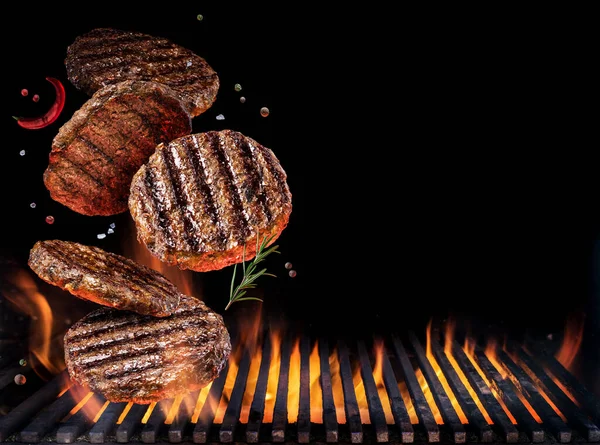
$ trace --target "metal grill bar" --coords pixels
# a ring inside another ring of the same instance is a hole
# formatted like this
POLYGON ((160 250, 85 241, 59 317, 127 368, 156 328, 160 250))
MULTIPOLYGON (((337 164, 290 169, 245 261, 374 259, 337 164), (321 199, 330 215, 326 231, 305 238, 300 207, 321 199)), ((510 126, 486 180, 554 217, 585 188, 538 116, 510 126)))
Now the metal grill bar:
POLYGON ((502 377, 482 351, 477 347, 474 358, 486 376, 509 410, 529 435, 532 442, 537 443, 542 442, 545 436, 544 431, 518 397, 517 393, 518 389, 508 380, 503 379, 502 377))
POLYGON ((541 347, 534 347, 535 351, 549 371, 556 377, 575 398, 588 413, 596 425, 600 425, 600 401, 589 391, 556 359, 541 347))
POLYGON ((229 364, 224 368, 217 378, 213 381, 207 397, 199 415, 198 420, 195 426, 192 437, 194 443, 206 443, 209 429, 212 425, 221 397, 226 379, 229 369, 229 364))
POLYGON ((170 443, 179 443, 183 441, 186 429, 190 423, 192 415, 200 393, 199 390, 191 393, 184 398, 180 404, 178 412, 169 428, 168 437, 170 443))
POLYGON ((432 342, 431 346, 433 354, 447 378, 449 385, 454 393, 470 424, 475 428, 478 433, 480 441, 485 443, 493 441, 493 433, 491 428, 466 388, 443 350, 436 342, 432 342))
POLYGON ((533 359, 524 351, 521 348, 518 353, 519 363, 532 380, 541 387, 560 410, 573 425, 579 429, 588 442, 600 442, 600 429, 590 421, 562 391, 533 359))
POLYGON ((526 398, 532 406, 541 417, 551 433, 556 437, 559 442, 566 443, 571 441, 571 430, 562 420, 548 404, 544 398, 542 397, 533 383, 521 369, 513 361, 505 352, 499 350, 499 357, 510 379, 526 398))
POLYGON ((120 443, 128 443, 136 429, 140 427, 141 421, 148 409, 149 405, 134 404, 120 425, 119 424, 116 430, 116 441, 120 443))
POLYGON ((81 393, 71 389, 65 393, 39 413, 19 434, 19 441, 29 443, 37 443, 41 441, 44 436, 58 421, 66 416, 69 412, 79 401, 82 397, 77 395, 81 393))
POLYGON ((297 427, 297 439, 299 443, 310 443, 310 341, 308 337, 303 335, 300 342, 300 377, 299 400, 297 427))
POLYGON ((291 343, 289 336, 285 336, 282 341, 281 348, 279 377, 274 408, 271 438, 273 442, 283 442, 285 439, 285 430, 287 422, 287 398, 289 378, 291 343))
POLYGON ((63 389, 70 384, 66 370, 55 377, 48 383, 16 407, 9 413, 0 419, 0 441, 4 441, 14 432, 30 421, 33 416, 49 403, 54 400, 63 389))
POLYGON ((431 389, 435 401, 441 412, 445 424, 449 427, 453 434, 453 439, 455 443, 464 443, 466 440, 466 432, 456 412, 453 407, 451 402, 428 359, 425 351, 414 333, 410 331, 409 337, 415 353, 417 361, 424 375, 427 382, 431 389))
POLYGON ((392 412, 396 425, 400 431, 403 443, 410 443, 414 442, 414 430, 410 418, 398 387, 398 383, 386 351, 383 355, 382 359, 383 361, 382 366, 383 378, 390 402, 392 412))
POLYGON ((404 379, 413 402, 420 424, 424 427, 428 437, 428 442, 439 442, 440 438, 439 429, 420 386, 415 375, 414 369, 403 345, 398 337, 393 336, 392 339, 395 352, 404 376, 404 379))
POLYGON ((173 399, 165 399, 156 404, 141 432, 141 440, 145 443, 155 443, 159 432, 174 401, 173 399))
POLYGON ((242 402, 248 376, 250 365, 250 356, 248 352, 245 352, 240 362, 236 378, 219 433, 220 441, 226 443, 232 442, 234 437, 235 431, 239 418, 242 406, 242 402))
POLYGON ((268 335, 263 342, 262 356, 260 368, 253 399, 250 409, 248 421, 246 428, 246 440, 249 444, 258 442, 260 425, 261 425, 264 413, 265 401, 267 388, 271 354, 271 342, 268 335))
POLYGON ((116 427, 116 422, 128 403, 122 402, 120 403, 110 403, 92 428, 89 433, 89 439, 91 443, 105 443, 106 437, 112 433, 116 427))
POLYGON ((338 340, 338 353, 340 365, 340 371, 343 388, 347 422, 350 430, 352 443, 362 443, 363 439, 363 432, 359 409, 354 387, 352 376, 352 372, 348 348, 343 340, 338 340))
POLYGON ((326 431, 326 442, 338 442, 338 424, 336 414, 336 409, 333 395, 331 373, 329 361, 330 352, 328 342, 326 339, 318 342, 320 363, 320 381, 322 389, 323 420, 326 431))
POLYGON ((366 394, 371 422, 375 428, 377 442, 388 442, 389 438, 389 432, 386 421, 385 415, 382 404, 379 397, 375 381, 373 377, 373 373, 368 352, 363 341, 358 341, 357 346, 361 370, 361 374, 366 394))
POLYGON ((75 442, 80 435, 90 428, 93 419, 104 404, 105 402, 105 398, 98 394, 93 394, 83 407, 63 424, 63 425, 58 428, 56 435, 56 441, 63 444, 75 442), (90 411, 90 410, 92 406, 94 411, 90 411))
POLYGON ((464 373, 467 379, 488 412, 494 423, 499 426, 504 436, 504 440, 508 443, 512 443, 517 442, 519 434, 515 426, 513 425, 501 406, 492 393, 490 389, 479 375, 477 371, 473 366, 464 352, 456 342, 453 342, 453 356, 464 373))

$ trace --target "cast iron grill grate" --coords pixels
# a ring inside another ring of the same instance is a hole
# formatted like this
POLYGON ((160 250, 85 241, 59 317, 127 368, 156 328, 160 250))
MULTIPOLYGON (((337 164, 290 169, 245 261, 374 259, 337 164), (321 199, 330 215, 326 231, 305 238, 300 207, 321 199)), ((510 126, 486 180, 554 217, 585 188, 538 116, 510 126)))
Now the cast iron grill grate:
MULTIPOLYGON (((313 341, 304 335, 297 342, 289 335, 282 338, 280 344, 265 337, 258 357, 239 347, 227 366, 209 388, 189 394, 182 400, 162 400, 154 406, 106 402, 103 397, 69 383, 65 372, 57 376, 0 419, 0 441, 7 443, 258 443, 435 443, 557 443, 600 443, 600 401, 551 355, 542 349, 517 347, 491 355, 478 346, 469 351, 454 341, 444 345, 439 341, 422 342, 412 332, 405 336, 391 335, 383 339, 379 355, 370 342, 338 339, 313 341), (289 422, 288 396, 292 386, 297 389, 295 422, 289 422), (278 353, 275 386, 271 381, 275 346, 278 353), (314 415, 315 380, 318 380, 318 419, 314 415), (320 370, 316 378, 310 361, 315 353, 320 370), (269 422, 263 421, 268 400, 273 408, 269 422), (246 396, 250 385, 253 390, 251 399, 246 396), (293 365, 294 350, 298 356, 297 365, 293 365), (244 421, 240 421, 242 411, 247 412, 244 421), (250 379, 251 367, 255 375, 250 379)), ((0 375, 10 375, 14 370, 5 362, 0 375)), ((4 387, 11 385, 11 379, 0 379, 4 387)))

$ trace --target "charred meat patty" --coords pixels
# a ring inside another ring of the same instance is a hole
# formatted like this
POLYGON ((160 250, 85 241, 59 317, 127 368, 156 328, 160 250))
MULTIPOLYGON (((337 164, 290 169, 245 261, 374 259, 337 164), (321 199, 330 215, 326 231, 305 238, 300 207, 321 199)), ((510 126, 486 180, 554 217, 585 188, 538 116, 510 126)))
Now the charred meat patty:
POLYGON ((53 199, 84 215, 112 215, 126 211, 130 183, 134 174, 155 150, 156 145, 190 133, 191 129, 191 120, 178 98, 167 87, 151 82, 128 81, 101 89, 77 111, 69 121, 62 126, 53 141, 48 166, 43 177, 45 185, 53 199))
POLYGON ((191 297, 182 296, 179 306, 171 316, 160 318, 107 308, 101 308, 87 315, 72 326, 64 337, 65 359, 71 379, 103 395, 112 402, 130 402, 145 404, 182 394, 202 388, 216 378, 225 366, 231 351, 230 337, 221 316, 211 310, 201 301, 191 297))
POLYGON ((91 94, 104 86, 128 80, 154 81, 171 87, 181 99, 191 116, 196 116, 207 110, 214 103, 219 87, 219 79, 216 73, 203 58, 191 51, 164 38, 147 35, 142 33, 106 28, 98 28, 76 38, 74 42, 68 47, 65 63, 69 80, 79 89, 91 94))
POLYGON ((138 240, 146 245, 149 251, 162 261, 180 268, 201 271, 217 270, 242 261, 244 248, 246 261, 256 255, 256 241, 273 236, 271 243, 277 239, 288 223, 292 208, 291 195, 286 179, 286 174, 273 152, 252 139, 236 131, 224 130, 188 135, 160 145, 147 163, 140 168, 132 180, 128 207, 136 225, 138 240))
POLYGON ((31 250, 28 263, 31 269, 43 280, 68 291, 79 298, 95 302, 108 307, 132 311, 145 315, 164 317, 173 313, 178 306, 182 295, 174 285, 158 272, 119 255, 105 251, 97 247, 61 240, 47 240, 37 242, 31 250))

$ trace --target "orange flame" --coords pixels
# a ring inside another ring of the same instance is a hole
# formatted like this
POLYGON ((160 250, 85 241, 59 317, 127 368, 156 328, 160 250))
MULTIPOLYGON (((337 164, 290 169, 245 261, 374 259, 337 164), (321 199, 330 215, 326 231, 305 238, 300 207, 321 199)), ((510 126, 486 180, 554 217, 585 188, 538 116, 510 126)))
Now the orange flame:
POLYGON ((320 360, 318 346, 318 342, 315 342, 309 358, 310 390, 310 407, 311 405, 310 418, 311 422, 316 423, 323 423, 322 391, 320 377, 321 373, 320 360))
POLYGON ((53 339, 53 317, 52 310, 45 296, 40 293, 34 280, 28 272, 19 269, 8 274, 4 277, 10 285, 2 293, 18 310, 31 318, 31 327, 29 337, 30 360, 36 373, 43 377, 37 368, 38 363, 52 374, 57 374, 65 368, 62 350, 62 343, 53 345, 53 341, 62 340, 61 335, 53 339))
MULTIPOLYGON (((334 350, 330 353, 329 359, 329 363, 334 401, 336 412, 337 420, 339 424, 345 424, 346 422, 343 387, 341 378, 340 365, 337 352, 338 351, 334 350)), ((319 399, 320 383, 318 377, 315 383, 319 385, 319 387, 315 388, 313 397, 313 388, 311 384, 311 405, 314 399, 319 399)), ((319 374, 320 372, 320 365, 318 362, 318 349, 315 353, 316 345, 311 354, 311 366, 313 362, 313 355, 316 355, 317 364, 315 366, 319 366, 319 374)), ((311 407, 311 422, 313 422, 312 410, 312 406, 311 407)), ((312 369, 311 371, 311 377, 312 375, 312 369)))
POLYGON ((468 420, 462 409, 443 372, 437 361, 433 355, 431 348, 431 332, 432 320, 430 320, 427 326, 426 333, 426 355, 442 386, 448 397, 462 424, 468 424, 468 420))
MULTIPOLYGON (((491 338, 487 344, 484 353, 494 367, 503 379, 509 378, 514 382, 518 381, 518 379, 510 373, 507 367, 502 364, 498 358, 497 351, 498 345, 495 339, 491 338)), ((517 396, 532 416, 536 422, 541 424, 542 420, 527 399, 522 393, 520 386, 515 384, 517 396)))
POLYGON ((443 419, 441 413, 434 400, 433 395, 421 369, 418 367, 415 371, 416 376, 428 404, 433 414, 435 420, 437 424, 444 424, 443 419))
POLYGON ((212 381, 209 384, 201 389, 197 399, 194 411, 192 415, 191 422, 195 424, 198 420, 202 409, 208 397, 209 392, 212 385, 212 381))
POLYGON ((92 420, 102 408, 103 404, 96 395, 87 388, 77 385, 73 385, 70 390, 74 401, 79 401, 77 403, 63 420, 64 422, 74 415, 79 412, 83 413, 87 419, 92 420))
POLYGON ((379 397, 383 407, 387 424, 394 424, 394 420, 391 408, 391 404, 388 396, 383 377, 383 362, 384 354, 386 354, 384 344, 381 339, 377 339, 374 343, 375 357, 375 364, 373 370, 373 375, 376 385, 379 397))
POLYGON ((418 424, 419 422, 414 405, 412 402, 408 388, 404 380, 400 380, 398 383, 398 388, 408 413, 412 425, 413 424, 418 424))
POLYGON ((495 388, 491 383, 477 362, 476 362, 474 353, 476 345, 475 341, 471 339, 467 339, 465 342, 465 346, 464 350, 469 360, 480 376, 486 384, 491 390, 492 393, 505 412, 512 424, 518 424, 516 419, 509 410, 505 403, 502 399, 500 395, 495 388))
POLYGON ((217 409, 215 415, 214 422, 218 424, 221 423, 224 417, 226 409, 231 396, 231 393, 233 389, 239 368, 238 361, 235 355, 230 357, 228 370, 220 401, 217 409))
POLYGON ((583 338, 584 324, 584 320, 583 315, 569 314, 565 328, 563 340, 560 348, 555 357, 563 366, 571 372, 575 374, 576 362, 583 338))
POLYGON ((267 389, 265 399, 265 405, 263 418, 263 422, 267 423, 271 423, 273 419, 273 413, 275 402, 278 384, 280 370, 281 346, 281 336, 280 331, 273 330, 271 334, 271 358, 268 378, 267 383, 267 389))
POLYGON ((297 422, 300 396, 300 369, 301 365, 300 348, 300 340, 299 338, 295 340, 290 357, 290 365, 288 379, 288 393, 287 400, 288 422, 293 423, 297 422))
POLYGON ((356 367, 353 372, 353 383, 358 404, 360 417, 363 424, 371 424, 368 408, 366 393, 363 380, 361 374, 360 367, 356 367))
POLYGON ((153 269, 161 273, 179 289, 183 294, 202 299, 202 293, 200 288, 200 283, 194 283, 192 271, 188 270, 182 270, 174 266, 170 266, 162 262, 150 253, 146 247, 136 239, 136 227, 131 219, 128 231, 132 234, 125 239, 129 240, 123 245, 123 252, 124 256, 153 269))

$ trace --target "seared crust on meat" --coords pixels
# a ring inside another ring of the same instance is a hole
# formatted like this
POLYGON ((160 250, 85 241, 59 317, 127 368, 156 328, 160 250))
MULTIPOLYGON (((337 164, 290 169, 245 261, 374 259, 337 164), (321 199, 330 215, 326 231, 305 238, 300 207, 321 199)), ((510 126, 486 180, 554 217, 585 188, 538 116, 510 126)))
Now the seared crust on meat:
POLYGON ((90 313, 72 326, 67 332, 64 339, 66 365, 72 380, 102 394, 111 402, 130 402, 145 404, 200 389, 216 378, 225 366, 231 351, 230 337, 221 316, 211 310, 202 301, 183 295, 179 307, 171 316, 164 318, 144 316, 131 312, 102 308, 90 313))
POLYGON ((142 314, 163 317, 171 315, 178 306, 182 295, 174 285, 158 272, 119 255, 105 251, 97 247, 61 240, 37 241, 30 252, 28 264, 33 271, 46 282, 61 287, 79 298, 114 308, 132 311, 142 314))
POLYGON ((169 88, 154 82, 127 81, 101 89, 77 111, 69 121, 62 126, 53 141, 48 167, 43 176, 44 182, 52 198, 79 213, 86 215, 112 215, 126 211, 130 185, 133 175, 155 150, 155 145, 191 133, 191 119, 181 102, 169 88))
POLYGON ((207 110, 215 101, 219 87, 219 80, 217 74, 202 57, 164 38, 156 37, 140 33, 106 28, 98 28, 76 38, 74 42, 68 47, 65 63, 69 80, 79 89, 91 94, 106 85, 113 84, 126 80, 154 81, 171 87, 181 99, 190 114, 196 116, 207 110))
POLYGON ((291 197, 286 174, 272 151, 237 131, 225 130, 188 135, 159 146, 146 164, 139 169, 132 180, 129 202, 130 211, 136 224, 138 240, 146 245, 150 252, 162 261, 180 268, 201 271, 217 270, 242 261, 243 251, 246 244, 245 260, 255 257, 257 239, 273 236, 271 243, 277 239, 288 223, 292 208, 291 197))

